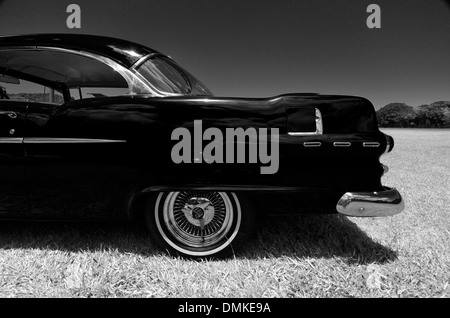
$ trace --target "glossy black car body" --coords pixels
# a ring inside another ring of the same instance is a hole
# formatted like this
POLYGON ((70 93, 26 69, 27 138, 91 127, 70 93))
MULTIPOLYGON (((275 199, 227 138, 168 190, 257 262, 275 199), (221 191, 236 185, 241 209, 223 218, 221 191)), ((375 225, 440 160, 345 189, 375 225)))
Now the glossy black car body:
POLYGON ((144 213, 156 238, 169 248, 187 256, 217 256, 238 239, 254 216, 249 207, 262 204, 274 213, 341 213, 352 216, 380 216, 398 214, 404 207, 399 192, 382 186, 381 178, 386 169, 380 162, 380 157, 394 148, 393 139, 380 132, 373 105, 367 99, 350 96, 332 96, 313 94, 292 94, 263 99, 214 97, 202 83, 163 54, 138 44, 116 39, 93 36, 51 34, 22 36, 0 37, 0 185, 0 217, 6 219, 128 219, 144 213), (204 129, 211 127, 224 131, 228 128, 279 129, 279 168, 276 174, 264 175, 260 173, 260 165, 245 163, 226 164, 212 163, 174 164, 170 152, 176 143, 171 137, 174 130, 181 127, 193 132, 195 120, 202 120, 204 129), (32 100, 33 95, 17 94, 13 96, 5 86, 18 85, 41 85, 46 87, 41 100, 32 100), (155 65, 165 69, 166 74, 176 76, 175 84, 159 84, 159 71, 150 70, 155 65), (233 235, 216 237, 211 244, 204 242, 226 221, 233 235), (184 212, 167 217, 171 197, 176 207, 179 198, 185 195, 184 212), (294 203, 291 209, 280 209, 280 201, 294 203), (153 63, 146 73, 140 71, 145 63, 153 63), (100 87, 112 96, 92 91, 100 87), (228 211, 239 212, 227 220, 228 211), (92 92, 82 97, 85 89, 92 92))

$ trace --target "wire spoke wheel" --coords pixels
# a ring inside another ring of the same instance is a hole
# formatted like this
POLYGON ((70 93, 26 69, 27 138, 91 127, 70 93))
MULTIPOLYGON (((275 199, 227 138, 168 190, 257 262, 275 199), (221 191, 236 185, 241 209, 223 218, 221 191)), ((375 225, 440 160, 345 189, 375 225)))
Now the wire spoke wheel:
POLYGON ((158 194, 154 207, 151 230, 151 234, 158 239, 165 247, 178 253, 191 257, 207 257, 216 256, 226 250, 230 249, 232 243, 236 242, 242 228, 243 216, 241 209, 241 202, 235 193, 212 191, 183 191, 179 192, 162 192, 158 194))
POLYGON ((164 206, 164 223, 175 239, 188 246, 199 248, 215 244, 226 236, 233 221, 233 209, 228 195, 217 192, 204 193, 198 192, 173 192, 167 197, 164 206))

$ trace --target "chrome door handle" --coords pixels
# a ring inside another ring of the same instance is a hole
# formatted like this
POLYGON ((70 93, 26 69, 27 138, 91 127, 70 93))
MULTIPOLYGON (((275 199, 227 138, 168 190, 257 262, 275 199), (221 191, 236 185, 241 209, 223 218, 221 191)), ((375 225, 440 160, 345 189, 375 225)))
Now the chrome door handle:
POLYGON ((17 113, 10 111, 0 111, 0 115, 6 115, 12 119, 16 119, 18 117, 17 113))

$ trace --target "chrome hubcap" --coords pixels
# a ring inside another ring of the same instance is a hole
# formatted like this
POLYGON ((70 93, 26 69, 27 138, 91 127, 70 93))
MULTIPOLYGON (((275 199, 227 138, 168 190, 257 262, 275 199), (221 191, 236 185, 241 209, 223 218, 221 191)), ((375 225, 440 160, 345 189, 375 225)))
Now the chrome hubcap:
POLYGON ((209 247, 219 242, 227 236, 233 222, 233 207, 230 198, 226 193, 220 192, 185 191, 187 192, 171 192, 164 201, 164 223, 169 231, 176 240, 188 246, 197 248, 205 247, 209 247))

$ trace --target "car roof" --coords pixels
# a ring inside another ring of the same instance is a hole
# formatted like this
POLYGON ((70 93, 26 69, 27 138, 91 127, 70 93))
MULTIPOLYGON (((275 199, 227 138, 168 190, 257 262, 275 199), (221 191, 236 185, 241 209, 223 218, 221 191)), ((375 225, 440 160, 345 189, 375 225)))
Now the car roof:
POLYGON ((31 34, 28 35, 0 36, 0 47, 21 47, 26 46, 55 47, 76 50, 84 51, 100 55, 111 59, 119 63, 128 68, 141 59, 149 54, 160 53, 143 45, 128 41, 110 37, 94 35, 66 34, 31 34))

